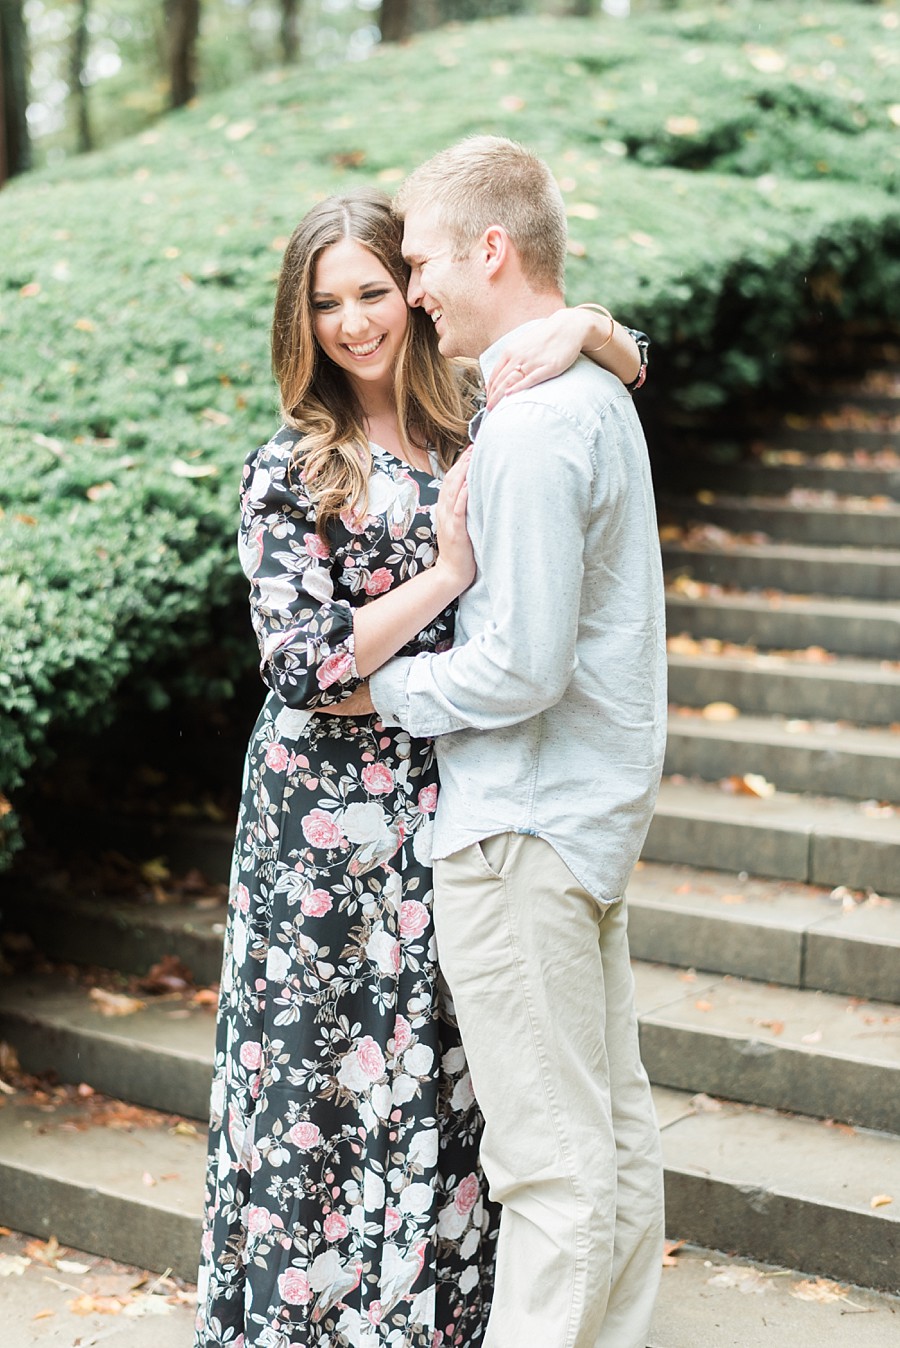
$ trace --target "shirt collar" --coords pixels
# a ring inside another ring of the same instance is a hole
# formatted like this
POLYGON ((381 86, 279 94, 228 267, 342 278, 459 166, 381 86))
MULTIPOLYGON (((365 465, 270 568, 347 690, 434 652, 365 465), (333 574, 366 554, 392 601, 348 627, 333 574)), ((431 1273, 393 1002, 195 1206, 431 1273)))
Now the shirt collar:
MULTIPOLYGON (((479 358, 479 362, 485 384, 486 384, 506 349, 511 343, 516 335, 542 321, 542 319, 529 320, 504 334, 483 352, 479 358)), ((469 432, 470 440, 474 440, 483 423, 488 411, 483 406, 475 414, 469 423, 469 432)))

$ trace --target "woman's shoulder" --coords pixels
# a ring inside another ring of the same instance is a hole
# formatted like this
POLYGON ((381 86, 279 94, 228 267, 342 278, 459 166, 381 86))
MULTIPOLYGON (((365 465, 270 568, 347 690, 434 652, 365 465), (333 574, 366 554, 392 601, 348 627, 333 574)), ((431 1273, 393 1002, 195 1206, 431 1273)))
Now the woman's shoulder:
POLYGON ((246 457, 244 467, 246 476, 259 468, 275 468, 289 466, 296 456, 296 448, 303 438, 304 433, 283 423, 270 439, 257 447, 246 457))
POLYGON ((266 505, 308 505, 308 498, 302 481, 302 468, 296 461, 296 447, 304 439, 301 431, 283 424, 269 440, 253 450, 244 461, 241 482, 241 492, 243 507, 257 510, 266 505))

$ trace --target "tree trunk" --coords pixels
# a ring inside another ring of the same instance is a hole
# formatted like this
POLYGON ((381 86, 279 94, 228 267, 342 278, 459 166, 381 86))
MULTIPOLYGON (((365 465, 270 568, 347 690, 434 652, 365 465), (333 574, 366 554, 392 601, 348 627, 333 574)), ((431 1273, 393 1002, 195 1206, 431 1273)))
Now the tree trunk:
POLYGON ((281 0, 280 39, 283 59, 286 64, 294 63, 299 59, 300 45, 299 14, 302 0, 281 0))
POLYGON ((411 0, 382 0, 379 23, 382 42, 400 42, 406 40, 411 35, 412 27, 412 7, 411 0))
POLYGON ((577 17, 589 17, 594 13, 595 7, 595 0, 571 0, 569 7, 569 15, 577 17))
POLYGON ((90 7, 90 0, 75 0, 77 12, 71 38, 69 79, 70 97, 75 101, 77 132, 76 144, 78 152, 86 152, 93 148, 93 140, 90 122, 87 84, 85 76, 85 68, 88 50, 89 38, 87 23, 90 7))
POLYGON ((0 0, 0 185, 8 178, 31 168, 31 149, 26 112, 28 104, 28 45, 23 0, 0 0))
POLYGON ((196 53, 200 22, 201 0, 166 0, 166 15, 168 35, 170 102, 171 108, 178 108, 189 102, 197 94, 196 53))

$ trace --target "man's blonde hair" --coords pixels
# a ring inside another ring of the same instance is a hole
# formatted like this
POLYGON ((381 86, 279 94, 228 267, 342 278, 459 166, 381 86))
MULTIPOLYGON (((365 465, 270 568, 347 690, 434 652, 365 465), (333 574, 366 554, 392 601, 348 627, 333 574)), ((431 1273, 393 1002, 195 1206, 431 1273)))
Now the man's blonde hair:
POLYGON ((485 135, 470 137, 438 153, 413 172, 401 185, 393 207, 402 218, 412 209, 435 209, 453 244, 456 255, 462 258, 492 224, 504 227, 516 249, 526 278, 537 290, 564 290, 567 231, 565 209, 560 190, 547 164, 523 146, 506 138, 485 135))

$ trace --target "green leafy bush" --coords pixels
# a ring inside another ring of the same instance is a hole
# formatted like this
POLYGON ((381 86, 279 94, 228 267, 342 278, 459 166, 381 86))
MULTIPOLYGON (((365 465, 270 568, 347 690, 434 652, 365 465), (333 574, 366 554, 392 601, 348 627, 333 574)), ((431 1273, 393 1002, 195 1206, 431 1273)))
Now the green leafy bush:
MULTIPOLYGON (((530 142, 554 166, 568 204, 572 239, 570 297, 599 299, 654 336, 654 388, 681 407, 714 406, 776 378, 787 339, 812 315, 897 317, 900 292, 900 202, 896 194, 896 81, 889 27, 897 6, 819 5, 784 4, 653 15, 629 22, 508 20, 434 33, 346 69, 278 72, 212 98, 112 150, 16 181, 0 194, 0 341, 4 353, 0 396, 0 792, 13 794, 47 757, 60 727, 108 725, 123 689, 157 707, 170 697, 222 698, 253 658, 233 544, 239 462, 276 424, 276 397, 268 369, 268 325, 281 250, 296 220, 316 198, 351 182, 379 181, 389 189, 417 161, 460 135, 487 129, 530 142), (827 59, 836 69, 825 81, 814 73, 827 59)), ((16 816, 0 816, 11 849, 16 816)))

